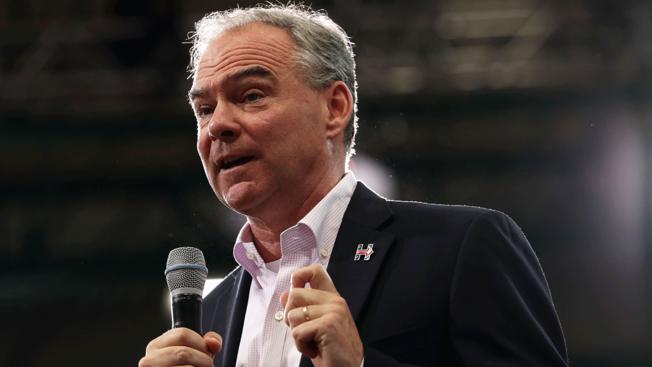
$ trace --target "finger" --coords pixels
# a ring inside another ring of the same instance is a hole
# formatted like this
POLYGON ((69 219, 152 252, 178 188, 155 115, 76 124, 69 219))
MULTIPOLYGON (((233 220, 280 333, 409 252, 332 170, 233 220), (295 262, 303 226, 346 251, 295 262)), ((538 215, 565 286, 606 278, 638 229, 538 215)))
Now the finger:
POLYGON ((284 309, 286 317, 289 311, 295 308, 311 305, 323 304, 338 303, 338 301, 341 297, 337 294, 332 293, 325 291, 306 288, 292 288, 289 292, 288 297, 284 309))
POLYGON ((298 307, 290 310, 285 318, 286 324, 292 328, 309 321, 317 319, 329 311, 329 306, 321 305, 308 305, 310 306, 298 307))
POLYGON ((311 288, 337 293, 337 291, 330 277, 323 266, 320 264, 314 264, 310 266, 297 269, 292 275, 291 280, 292 288, 304 288, 307 283, 309 283, 311 288))
POLYGON ((280 296, 280 302, 283 308, 284 306, 284 309, 288 300, 289 295, 289 291, 284 291, 280 296))
POLYGON ((305 322, 292 329, 292 335, 295 341, 295 346, 299 352, 311 359, 317 357, 319 352, 318 343, 315 339, 317 334, 319 324, 317 320, 310 320, 312 321, 305 322))
POLYGON ((206 343, 208 351, 212 355, 210 356, 214 356, 221 351, 223 341, 221 336, 215 332, 211 331, 204 335, 204 339, 206 343))
POLYGON ((155 366, 159 367, 170 366, 177 366, 190 365, 196 367, 213 367, 213 358, 204 352, 185 346, 172 346, 159 349, 155 349, 150 352, 143 358, 139 361, 139 367, 151 367, 155 366))
POLYGON ((152 350, 160 349, 173 346, 185 346, 205 353, 210 354, 205 341, 204 338, 192 330, 187 328, 174 328, 163 334, 149 343, 146 348, 146 353, 148 353, 152 350))

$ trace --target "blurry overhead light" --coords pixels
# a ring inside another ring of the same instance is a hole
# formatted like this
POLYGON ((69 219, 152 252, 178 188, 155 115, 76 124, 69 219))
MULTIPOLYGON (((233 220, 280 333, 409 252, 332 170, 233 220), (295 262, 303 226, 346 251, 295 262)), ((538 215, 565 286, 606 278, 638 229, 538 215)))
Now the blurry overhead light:
POLYGON ((399 67, 394 67, 388 70, 387 81, 389 89, 393 92, 399 94, 410 94, 422 90, 424 87, 424 72, 417 67, 413 66, 397 66, 399 67))
POLYGON ((523 23, 535 10, 533 9, 505 9, 503 10, 471 11, 453 11, 445 13, 435 20, 434 28, 443 38, 450 39, 469 38, 473 39, 486 38, 509 37, 513 36, 519 29, 523 23))

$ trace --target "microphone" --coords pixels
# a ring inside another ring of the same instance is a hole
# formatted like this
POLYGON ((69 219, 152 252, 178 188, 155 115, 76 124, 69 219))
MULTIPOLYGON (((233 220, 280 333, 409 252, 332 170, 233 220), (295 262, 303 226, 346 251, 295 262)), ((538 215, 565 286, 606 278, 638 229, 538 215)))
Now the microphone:
POLYGON ((172 300, 172 328, 186 327, 196 332, 201 335, 203 334, 201 325, 202 311, 203 290, 208 271, 202 251, 193 247, 179 247, 170 251, 167 259, 165 272, 164 272, 172 300))

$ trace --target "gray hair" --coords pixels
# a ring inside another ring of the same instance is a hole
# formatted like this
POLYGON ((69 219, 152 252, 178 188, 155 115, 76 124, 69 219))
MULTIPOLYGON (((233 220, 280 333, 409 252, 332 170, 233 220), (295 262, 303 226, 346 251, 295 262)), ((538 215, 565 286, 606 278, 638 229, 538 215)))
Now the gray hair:
POLYGON ((189 34, 189 38, 192 43, 189 70, 194 76, 199 60, 211 41, 227 31, 257 22, 268 24, 286 30, 294 41, 297 49, 293 61, 302 70, 309 85, 319 89, 327 87, 335 81, 343 81, 351 92, 353 100, 353 113, 345 132, 345 146, 348 156, 354 154, 355 137, 357 129, 357 87, 353 44, 343 29, 332 20, 322 11, 315 11, 306 6, 293 4, 267 4, 249 8, 239 8, 211 13, 205 16, 195 24, 195 32, 189 34))

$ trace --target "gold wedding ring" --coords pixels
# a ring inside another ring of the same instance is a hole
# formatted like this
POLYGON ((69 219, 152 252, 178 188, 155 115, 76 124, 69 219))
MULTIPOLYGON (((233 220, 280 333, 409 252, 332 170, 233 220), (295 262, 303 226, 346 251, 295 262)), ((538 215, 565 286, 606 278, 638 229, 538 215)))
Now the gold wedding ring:
POLYGON ((304 306, 302 309, 305 320, 305 321, 309 321, 310 320, 310 316, 308 315, 308 311, 307 306, 304 306))

